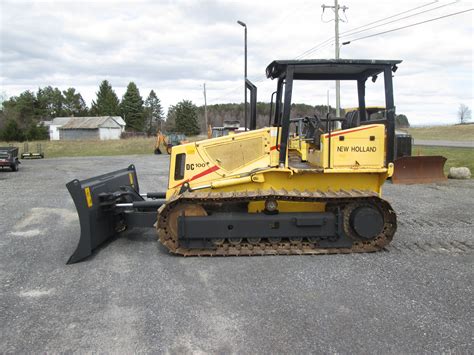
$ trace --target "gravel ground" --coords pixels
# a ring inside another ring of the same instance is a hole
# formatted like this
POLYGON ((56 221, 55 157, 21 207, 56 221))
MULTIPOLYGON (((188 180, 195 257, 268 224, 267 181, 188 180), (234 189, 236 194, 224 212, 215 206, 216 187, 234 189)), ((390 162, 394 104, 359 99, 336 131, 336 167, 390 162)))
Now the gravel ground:
POLYGON ((399 229, 388 251, 359 255, 243 257, 239 258, 183 258, 170 255, 156 240, 154 230, 130 230, 85 262, 66 266, 66 261, 75 248, 80 232, 74 206, 65 187, 66 182, 75 178, 81 179, 124 167, 133 162, 137 167, 142 192, 166 189, 168 156, 128 156, 123 157, 66 158, 23 161, 19 173, 0 172, 0 352, 80 352, 253 353, 424 353, 442 352, 471 353, 473 348, 473 283, 474 181, 450 181, 446 183, 417 186, 385 185, 385 195, 399 215, 399 229))

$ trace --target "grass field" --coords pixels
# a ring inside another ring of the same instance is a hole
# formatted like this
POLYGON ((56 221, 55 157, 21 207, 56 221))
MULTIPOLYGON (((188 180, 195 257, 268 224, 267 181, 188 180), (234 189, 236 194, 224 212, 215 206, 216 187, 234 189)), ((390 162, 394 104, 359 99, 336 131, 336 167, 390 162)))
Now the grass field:
POLYGON ((412 152, 413 155, 440 155, 446 157, 447 161, 445 165, 445 173, 448 173, 450 167, 468 167, 474 174, 474 149, 470 148, 443 147, 416 146, 415 146, 412 152))
MULTIPOLYGON (((37 144, 41 144, 44 154, 46 158, 85 156, 105 156, 120 155, 143 154, 153 154, 155 138, 131 138, 131 139, 100 141, 88 140, 90 141, 42 141, 29 143, 29 150, 36 153, 37 144)), ((7 146, 11 144, 20 148, 20 155, 24 150, 24 143, 10 143, 0 142, 0 146, 7 146)))
MULTIPOLYGON (((104 156, 123 155, 146 154, 153 154, 155 141, 154 137, 148 138, 131 138, 127 139, 102 141, 96 140, 72 141, 37 141, 29 143, 29 150, 36 153, 37 144, 41 144, 44 154, 46 158, 66 157, 87 156, 104 156)), ((0 146, 7 146, 11 145, 19 147, 20 154, 24 152, 24 143, 14 142, 0 142, 0 146)), ((188 140, 193 141, 204 138, 203 136, 187 137, 188 140)))
POLYGON ((405 129, 403 130, 411 134, 413 138, 423 140, 437 140, 460 141, 474 141, 474 124, 469 125, 457 125, 443 126, 421 127, 417 127, 405 129))

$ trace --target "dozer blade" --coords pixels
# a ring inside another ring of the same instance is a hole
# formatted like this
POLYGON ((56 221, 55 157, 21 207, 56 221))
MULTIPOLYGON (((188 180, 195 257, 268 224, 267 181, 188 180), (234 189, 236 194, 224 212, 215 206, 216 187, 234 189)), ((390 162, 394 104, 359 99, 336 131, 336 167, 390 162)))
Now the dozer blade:
POLYGON ((81 231, 80 238, 77 248, 69 259, 67 264, 75 263, 80 261, 91 255, 93 250, 109 239, 113 237, 124 228, 121 215, 117 213, 113 207, 114 200, 109 197, 125 195, 127 199, 135 200, 139 190, 138 182, 135 167, 131 164, 128 168, 119 170, 95 177, 80 181, 76 179, 69 182, 66 186, 75 204, 79 218, 81 231))
POLYGON ((392 182, 395 184, 419 184, 441 182, 447 180, 447 178, 444 174, 444 165, 447 159, 442 156, 411 156, 407 157, 403 157, 399 158, 394 161, 394 173, 392 177, 392 182))

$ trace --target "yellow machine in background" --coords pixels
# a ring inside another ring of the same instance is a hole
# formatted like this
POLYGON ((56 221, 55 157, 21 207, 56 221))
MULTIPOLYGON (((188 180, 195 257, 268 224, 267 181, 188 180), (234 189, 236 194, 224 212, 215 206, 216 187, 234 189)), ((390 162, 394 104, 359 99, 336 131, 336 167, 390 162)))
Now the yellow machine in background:
POLYGON ((392 87, 392 75, 400 61, 360 60, 310 60, 274 61, 266 68, 267 77, 277 80, 276 101, 272 126, 256 129, 256 88, 252 84, 250 131, 174 146, 171 151, 167 192, 140 194, 134 166, 81 182, 74 180, 67 185, 77 207, 81 221, 81 241, 69 262, 76 262, 91 254, 93 249, 125 227, 156 225, 160 242, 173 253, 188 256, 304 254, 321 254, 377 251, 385 247, 392 239, 396 230, 396 215, 389 203, 381 198, 382 184, 393 174, 394 144, 394 105, 392 87), (293 85, 299 80, 353 80, 357 82, 360 119, 358 126, 340 130, 333 129, 336 121, 345 122, 345 118, 315 115, 301 120, 297 138, 290 135, 290 120, 293 85), (388 109, 386 119, 368 122, 365 111, 365 83, 367 78, 381 74, 384 78, 385 105, 388 109))
POLYGON ((309 147, 307 141, 304 137, 303 129, 305 118, 298 118, 294 119, 291 119, 290 122, 295 124, 296 128, 296 131, 290 134, 289 142, 288 144, 288 148, 290 152, 297 152, 300 156, 302 161, 305 162, 308 160, 307 155, 309 147))
POLYGON ((156 136, 154 147, 154 154, 162 154, 165 150, 169 154, 171 154, 171 148, 176 145, 188 143, 184 134, 180 134, 172 133, 168 135, 163 134, 162 132, 158 130, 156 136))

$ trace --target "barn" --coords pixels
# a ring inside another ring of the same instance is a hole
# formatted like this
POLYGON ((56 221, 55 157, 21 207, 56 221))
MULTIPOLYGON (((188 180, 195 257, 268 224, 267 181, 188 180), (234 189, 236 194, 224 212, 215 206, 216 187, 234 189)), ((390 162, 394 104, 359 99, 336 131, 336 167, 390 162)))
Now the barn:
POLYGON ((59 132, 60 140, 99 140, 120 139, 122 128, 120 124, 111 116, 105 116, 101 117, 90 117, 72 118, 65 124, 59 128, 59 132))
POLYGON ((45 126, 49 127, 49 132, 50 140, 58 140, 60 139, 59 132, 59 127, 60 127, 67 123, 71 118, 72 117, 57 117, 52 120, 53 121, 45 122, 45 126))

